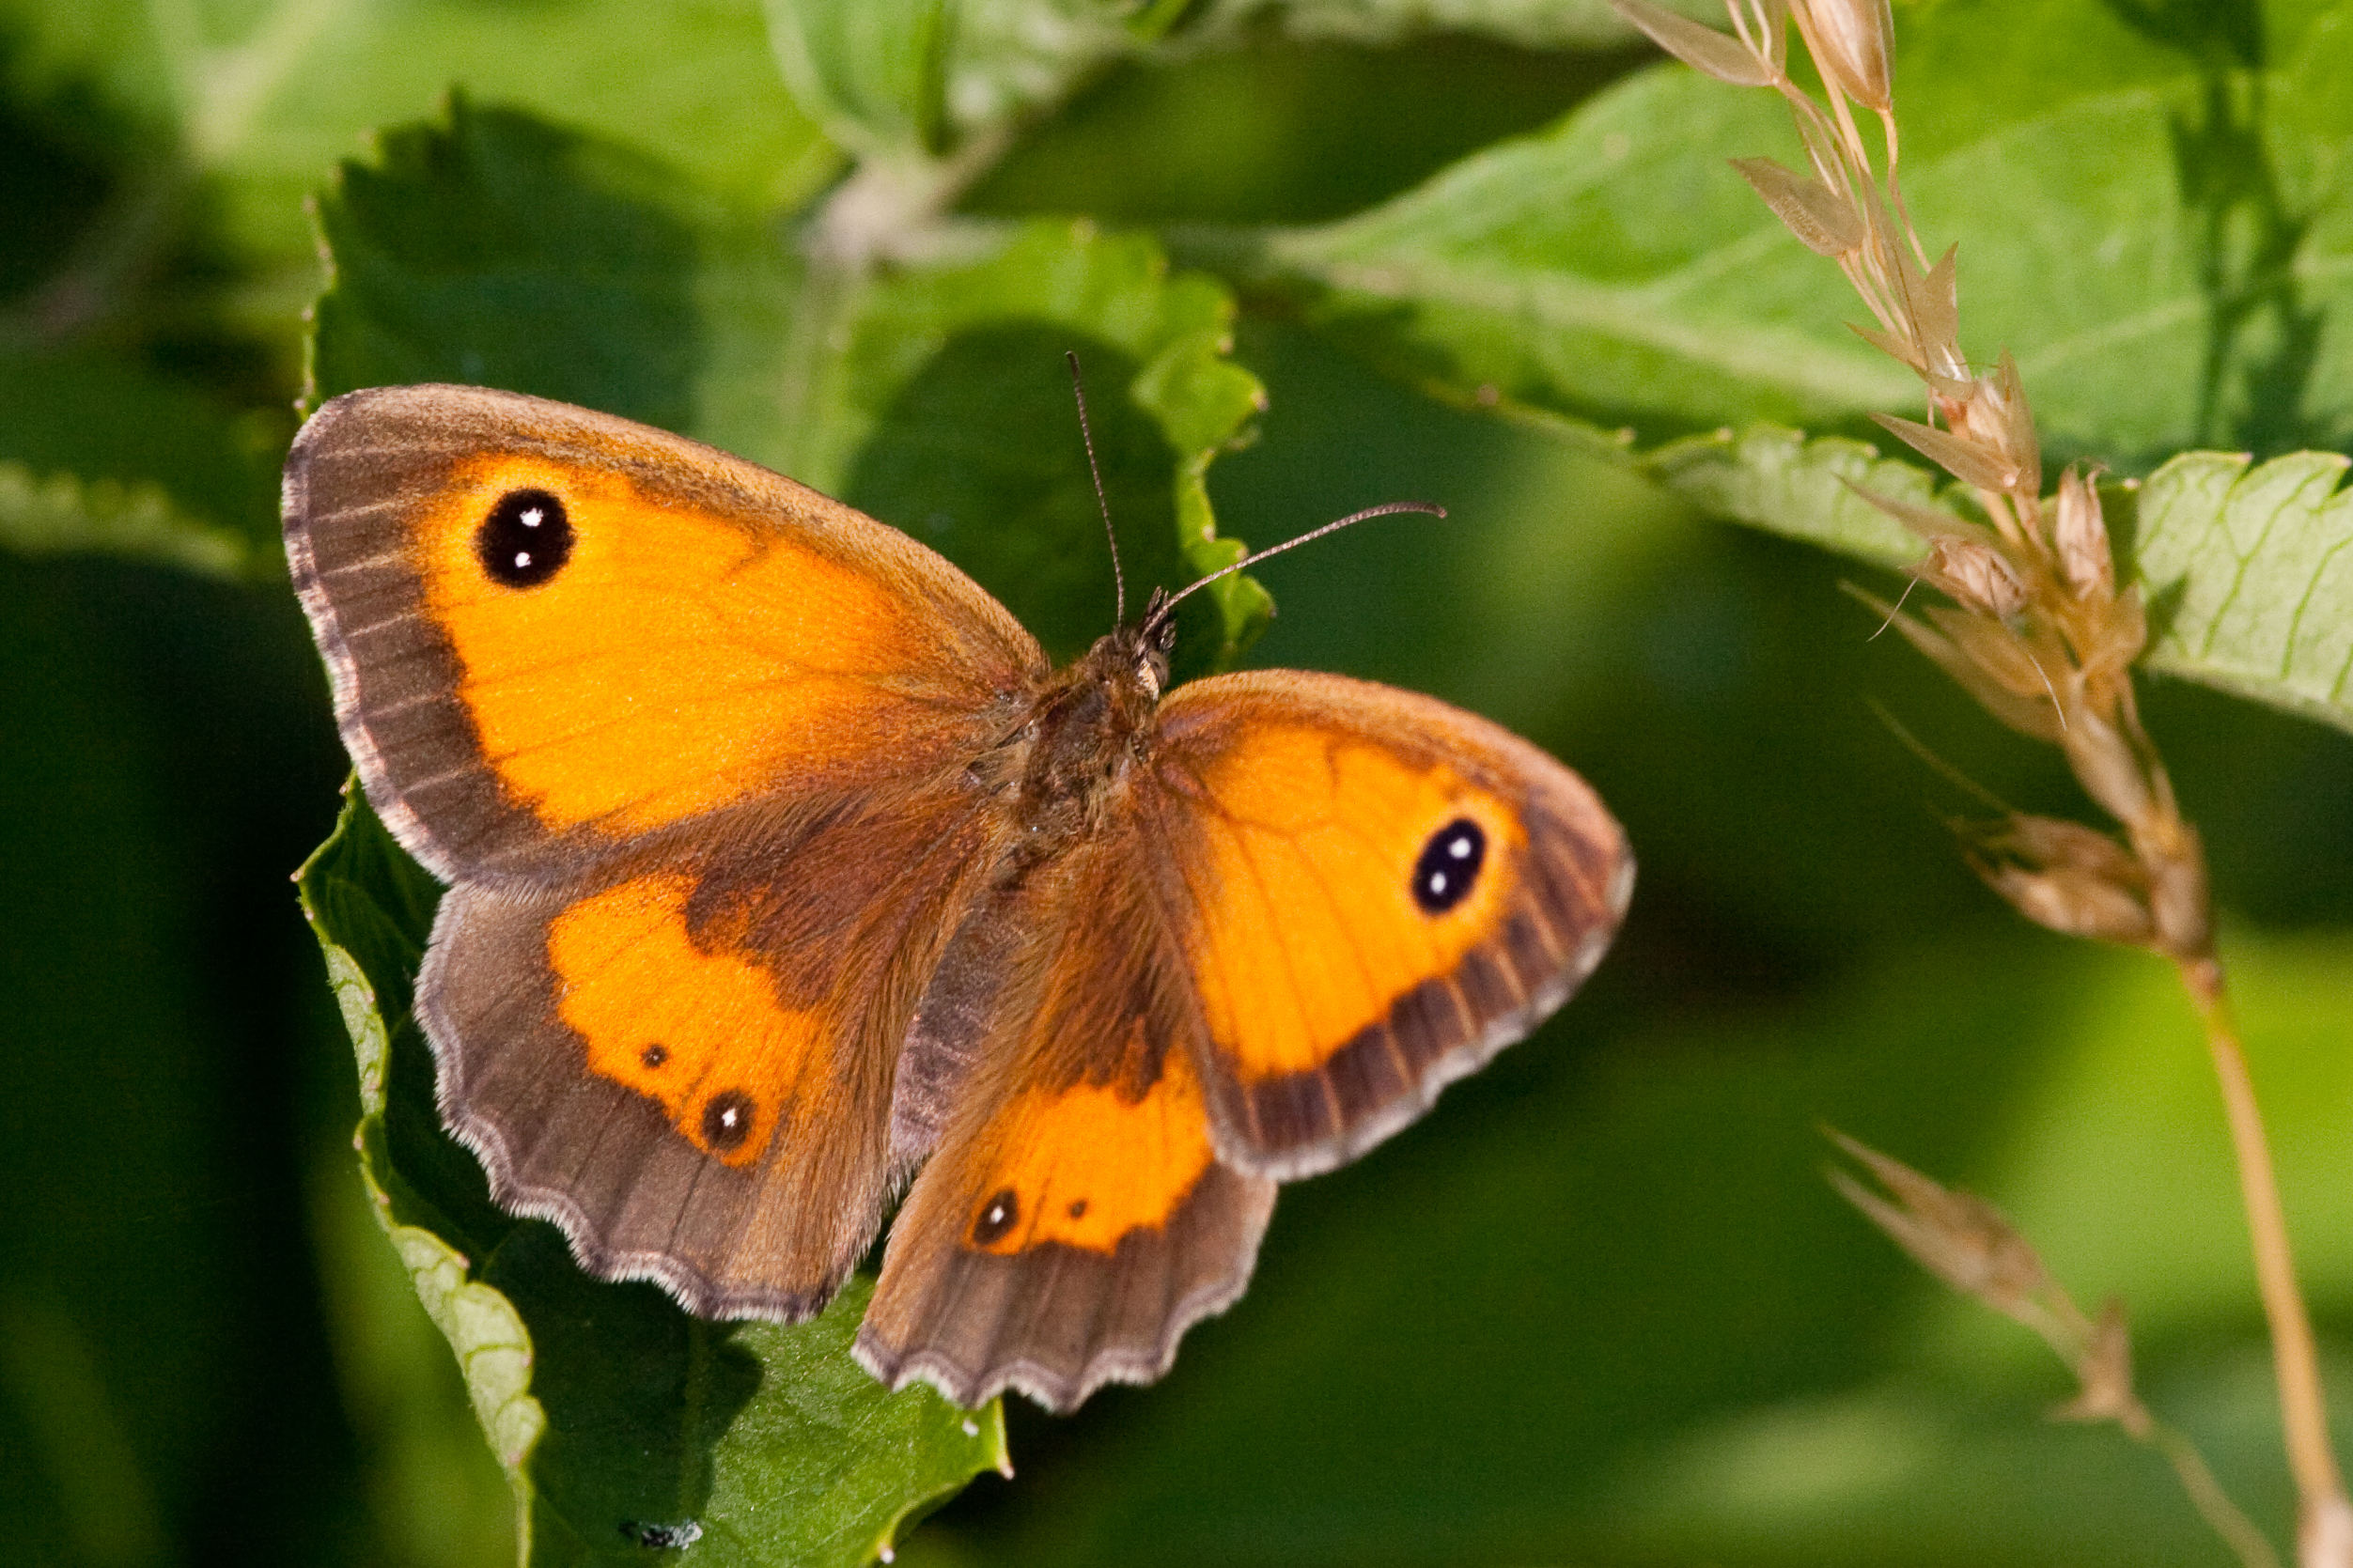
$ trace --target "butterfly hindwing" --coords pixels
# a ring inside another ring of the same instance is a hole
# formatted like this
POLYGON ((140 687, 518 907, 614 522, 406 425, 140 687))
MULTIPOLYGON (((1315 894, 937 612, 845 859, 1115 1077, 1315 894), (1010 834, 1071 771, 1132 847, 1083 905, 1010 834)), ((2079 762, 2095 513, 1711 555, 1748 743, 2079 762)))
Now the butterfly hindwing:
POLYGON ((324 405, 302 429, 285 470, 284 517, 291 571, 330 670, 338 720, 373 804, 402 844, 445 880, 491 875, 554 880, 640 838, 771 798, 859 788, 971 756, 1046 667, 1035 643, 1000 605, 943 559, 896 531, 754 464, 631 422, 514 394, 430 384, 353 393, 324 405))
POLYGON ((982 1021, 982 1037, 956 1054, 969 1064, 956 1081, 936 1147, 894 1222, 880 1281, 855 1344, 861 1361, 894 1387, 919 1375, 966 1405, 1015 1387, 1052 1409, 1070 1409, 1104 1381, 1150 1381, 1166 1369, 1187 1327, 1230 1303, 1245 1286, 1274 1197, 1273 1182, 1230 1170, 1217 1158, 1200 1077, 1198 1013, 1138 874, 1132 834, 1113 833, 1043 867, 999 902, 946 956, 932 993, 960 992, 959 1016, 982 1021), (966 964, 986 966, 987 975, 958 974, 966 964))
POLYGON ((1420 1114, 1445 1083, 1473 1069, 1563 1003, 1607 949, 1630 895, 1633 864, 1622 832, 1592 790, 1569 769, 1504 729, 1429 698, 1337 676, 1259 671, 1181 686, 1161 706, 1152 754, 1152 788, 1137 792, 1163 912, 1198 995, 1207 1035, 1205 1087, 1223 1156, 1239 1168, 1287 1179, 1342 1164, 1420 1114))
POLYGON ((820 813, 784 813, 735 835, 722 854, 631 857, 568 887, 460 884, 444 898, 419 986, 419 1013, 437 1053, 444 1119, 482 1158, 496 1198, 508 1208, 558 1221, 588 1270, 604 1278, 653 1278, 705 1315, 800 1318, 823 1306, 872 1238, 889 1184, 888 1132, 896 1058, 917 994, 998 846, 996 823, 957 775, 820 813))

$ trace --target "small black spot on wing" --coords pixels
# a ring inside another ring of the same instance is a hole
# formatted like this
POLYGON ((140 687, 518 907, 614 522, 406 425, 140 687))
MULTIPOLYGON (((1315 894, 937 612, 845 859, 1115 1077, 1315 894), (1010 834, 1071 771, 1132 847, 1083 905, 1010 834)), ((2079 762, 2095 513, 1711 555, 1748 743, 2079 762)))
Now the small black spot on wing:
POLYGON ((984 1204, 971 1230, 972 1242, 977 1246, 986 1247, 1004 1237, 1020 1219, 1020 1204, 1016 1192, 1008 1187, 994 1193, 984 1204))
POLYGON ((1472 892, 1482 869, 1487 848, 1487 833, 1469 817, 1457 817, 1437 831, 1426 843, 1412 869, 1410 886, 1415 902, 1426 914, 1439 915, 1456 907, 1472 892))
POLYGON ((750 1096, 740 1090, 726 1090, 714 1094, 706 1102, 701 1122, 704 1141, 712 1149, 725 1152, 740 1146, 750 1135, 754 1126, 755 1106, 750 1096))
POLYGON ((524 489, 509 491, 500 498, 479 527, 475 536, 476 554, 488 577, 510 588, 535 588, 553 579, 569 560, 576 536, 560 499, 543 489, 524 489))
POLYGON ((666 1047, 659 1043, 652 1043, 645 1047, 641 1053, 640 1061, 647 1069, 654 1069, 662 1066, 669 1059, 669 1052, 666 1047))

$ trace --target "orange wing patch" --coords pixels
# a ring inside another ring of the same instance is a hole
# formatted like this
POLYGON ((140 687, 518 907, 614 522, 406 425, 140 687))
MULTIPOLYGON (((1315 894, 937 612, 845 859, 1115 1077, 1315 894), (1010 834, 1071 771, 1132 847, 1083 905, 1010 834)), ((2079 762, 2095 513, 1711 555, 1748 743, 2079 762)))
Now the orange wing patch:
POLYGON ((829 757, 888 754, 939 721, 915 675, 933 660, 903 597, 883 579, 783 538, 758 538, 725 519, 650 498, 624 473, 511 452, 460 463, 414 535, 428 613, 447 638, 461 668, 459 694, 503 787, 552 829, 592 823, 616 832, 639 831, 754 797, 785 770, 821 773, 829 757))
POLYGON ((1198 777, 1206 800, 1191 826, 1206 854, 1177 865, 1198 917, 1186 923, 1186 948, 1211 1034, 1239 1075, 1258 1079, 1317 1069, 1420 984, 1453 971, 1473 949, 1493 939, 1513 897, 1524 832, 1518 813, 1442 763, 1423 767, 1347 735, 1302 726, 1253 731, 1248 748, 1210 761, 1198 777))
POLYGON ((704 950, 688 928, 687 905, 695 882, 685 875, 666 872, 624 882, 565 908, 550 924, 547 955, 559 982, 559 1017, 586 1042, 590 1070, 656 1100, 675 1127, 696 1147, 733 1167, 756 1163, 790 1110, 799 1083, 823 1046, 818 1015, 783 1006, 769 970, 733 952, 704 950))
MULTIPOLYGON (((1193 1188, 1213 1158, 1201 1087, 1184 1051, 1167 1051, 1161 1076, 1138 1098, 1119 1084, 1082 1083, 1056 1091, 1035 1085, 1020 1093, 990 1128, 997 1153, 976 1172, 983 1196, 970 1219, 966 1233, 973 1247, 1007 1255, 1052 1241, 1108 1255, 1132 1231, 1163 1226, 1193 1188)), ((1128 1050, 1141 1051, 1145 1021, 1137 1018, 1128 1050)))

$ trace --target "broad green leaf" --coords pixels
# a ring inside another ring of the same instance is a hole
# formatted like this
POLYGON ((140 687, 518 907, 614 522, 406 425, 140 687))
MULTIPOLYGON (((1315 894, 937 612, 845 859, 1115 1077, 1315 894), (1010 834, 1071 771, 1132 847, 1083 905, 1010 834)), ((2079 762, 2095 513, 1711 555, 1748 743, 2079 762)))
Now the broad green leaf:
MULTIPOLYGON (((2151 609, 2152 633, 2145 666, 2345 728, 2353 728, 2353 500, 2338 488, 2349 460, 2337 453, 2299 452, 2256 465, 2244 454, 2181 454, 2136 487, 2103 487, 2127 576, 2137 577, 2151 609)), ((1635 467, 1709 512, 1815 544, 1874 565, 1901 567, 1918 556, 1921 544, 1904 526, 1862 499, 1863 493, 1966 517, 1941 499, 1927 470, 1843 437, 1805 441, 1793 432, 1762 426, 1741 433, 1686 438, 1634 459, 1635 467)))
POLYGON ((2188 453, 2161 467, 2139 490, 2134 558, 2153 612, 2149 667, 2236 692, 2348 729, 2353 724, 2353 498, 2338 489, 2349 461, 2340 454, 2306 452, 2252 466, 2244 454, 2188 453))
MULTIPOLYGON (((1238 438, 1262 398, 1254 379, 1224 358, 1232 303, 1203 275, 1172 275, 1152 241, 1065 223, 974 232, 955 258, 868 272, 813 258, 756 213, 731 205, 647 157, 518 115, 455 105, 448 127, 388 132, 382 167, 349 165, 320 211, 336 281, 319 304, 314 379, 321 396, 365 385, 444 379, 534 392, 666 427, 769 464, 900 526, 958 562, 1012 608, 1057 658, 1072 657, 1112 626, 1112 575, 1063 356, 1075 349, 1085 364, 1099 456, 1131 582, 1175 588, 1238 557, 1239 544, 1216 536, 1203 479, 1210 461, 1238 438)), ((1193 671, 1232 659, 1270 613, 1264 592, 1237 576, 1201 596, 1182 613, 1180 661, 1193 671)))
POLYGON ((956 0, 868 0, 863 4, 825 0, 767 0, 766 12, 774 54, 798 104, 819 122, 835 143, 867 156, 939 151, 948 51, 958 39, 956 0))
POLYGON ((84 551, 113 554, 174 566, 203 575, 236 579, 251 568, 244 540, 181 511, 159 485, 104 479, 86 481, 69 474, 38 474, 22 463, 0 461, 0 547, 29 554, 84 551))
MULTIPOLYGON (((1527 48, 1590 48, 1626 45, 1638 36, 1604 0, 1211 0, 1194 27, 1207 34, 1272 25, 1299 39, 1393 44, 1426 32, 1482 34, 1527 48)), ((1681 0, 1668 8, 1720 20, 1722 8, 1708 0, 1681 0)))
POLYGON ((946 150, 952 141, 1000 134, 1026 115, 1053 104, 1092 70, 1122 55, 1139 54, 1187 10, 1179 0, 765 0, 778 62, 797 99, 840 145, 885 160, 946 150))
POLYGON ((852 148, 919 194, 912 215, 927 216, 929 196, 954 194, 972 171, 961 163, 933 163, 937 155, 960 151, 982 164, 994 160, 1009 132, 1063 101, 1101 69, 1122 59, 1171 60, 1213 50, 1242 48, 1270 36, 1389 45, 1433 32, 1483 35, 1528 48, 1624 45, 1636 36, 1600 0, 766 0, 778 63, 797 100, 839 146, 852 148))
POLYGON ((92 353, 43 354, 0 350, 0 545, 22 551, 94 551, 164 561, 207 575, 276 574, 279 556, 276 470, 288 422, 271 413, 234 414, 211 399, 150 371, 92 353))
POLYGON ((410 989, 438 890, 390 841, 353 788, 335 833, 300 873, 299 887, 360 1062, 362 1175, 376 1212, 429 1313, 456 1353, 483 1431, 515 1490, 525 1563, 637 1562, 658 1543, 696 1544, 701 1560, 772 1566, 871 1562, 907 1523, 985 1468, 1008 1468, 998 1406, 964 1413, 924 1386, 888 1393, 848 1353, 870 1285, 855 1281, 819 1318, 798 1327, 693 1319, 650 1285, 606 1285, 581 1275, 553 1226, 511 1219, 491 1206, 478 1168, 442 1130, 433 1105, 431 1056, 409 1012, 410 989))
POLYGON ((1922 540, 1865 496, 1920 507, 1938 507, 1935 480, 1916 463, 1883 456, 1871 444, 1835 436, 1808 441, 1798 432, 1768 426, 1674 441, 1636 460, 1638 468, 1704 510, 1882 566, 1904 566, 1922 553, 1922 540))
POLYGON ((431 112, 452 86, 629 138, 752 206, 796 203, 828 177, 837 160, 785 91, 765 38, 757 0, 695 0, 648 7, 619 0, 545 0, 491 7, 450 0, 197 0, 189 4, 119 0, 57 5, 41 0, 0 0, 0 23, 22 36, 18 70, 37 83, 91 85, 113 108, 148 125, 162 155, 210 177, 228 232, 261 255, 298 263, 307 252, 302 200, 336 159, 351 155, 370 127, 431 112))
MULTIPOLYGON (((2263 69, 2243 68, 2195 30, 2198 7, 2148 13, 2078 0, 1961 0, 1900 12, 1897 80, 1907 201, 1931 248, 1959 241, 1962 340, 1976 358, 2014 350, 2049 446, 2131 467, 2201 442, 2277 450, 2332 442, 2353 420, 2353 361, 2317 351, 2323 322, 2353 299, 2353 218, 2344 198, 2345 8, 2276 2, 2262 10, 2263 69)), ((1406 380, 1456 396, 1636 426, 1645 438, 1766 420, 1819 428, 1919 404, 1914 380, 1846 330, 1864 313, 1834 269, 1784 233, 1725 160, 1762 153, 1800 161, 1780 101, 1663 65, 1590 101, 1548 132, 1491 148, 1383 207, 1324 227, 1202 238, 1191 253, 1292 295, 1310 320, 1406 380)))

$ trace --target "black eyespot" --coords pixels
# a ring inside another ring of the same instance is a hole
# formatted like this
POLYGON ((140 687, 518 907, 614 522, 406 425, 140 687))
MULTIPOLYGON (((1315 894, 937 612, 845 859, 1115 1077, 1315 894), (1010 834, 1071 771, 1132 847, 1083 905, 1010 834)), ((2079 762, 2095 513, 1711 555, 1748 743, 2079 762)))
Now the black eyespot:
POLYGON ((971 1235, 974 1245, 986 1247, 1004 1237, 1018 1221, 1020 1217, 1019 1202, 1015 1191, 1009 1188, 999 1190, 988 1200, 973 1225, 971 1235))
POLYGON ((1088 1201, 1083 1198, 1070 1202, 1067 1210, 1068 1217, 1073 1219, 1083 1219, 1088 1208, 1088 1201))
POLYGON ((715 1094, 706 1103, 701 1124, 705 1142, 712 1149, 722 1151, 731 1150, 742 1144, 752 1132, 756 1107, 751 1097, 740 1090, 727 1090, 715 1094))
POLYGON ((550 581, 569 561, 575 536, 561 501, 544 489, 525 489, 508 492, 501 498, 479 527, 475 540, 476 553, 487 574, 496 582, 514 588, 531 588, 550 581))
POLYGON ((641 1053, 641 1063, 648 1069, 658 1068, 665 1063, 669 1057, 667 1048, 657 1042, 647 1046, 641 1053))
POLYGON ((1464 816, 1449 822, 1429 838, 1416 861, 1410 884, 1416 903, 1426 914, 1436 915, 1451 909, 1472 892, 1483 864, 1487 844, 1486 834, 1477 823, 1464 816))

